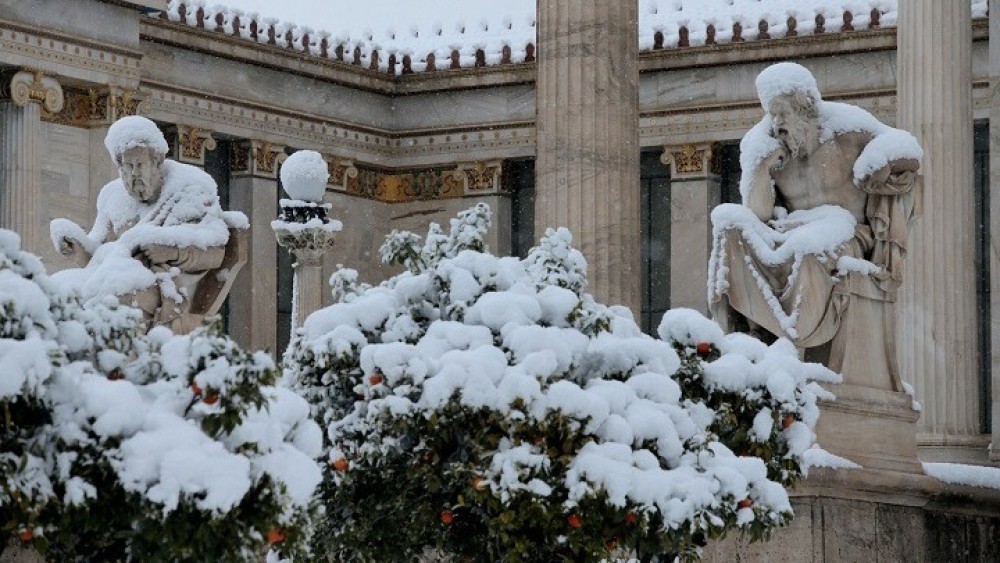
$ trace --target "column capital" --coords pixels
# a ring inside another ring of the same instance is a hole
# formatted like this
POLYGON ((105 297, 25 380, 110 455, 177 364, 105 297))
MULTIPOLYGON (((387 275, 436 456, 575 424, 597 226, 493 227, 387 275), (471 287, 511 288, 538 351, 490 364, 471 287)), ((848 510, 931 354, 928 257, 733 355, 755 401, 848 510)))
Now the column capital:
POLYGON ((205 152, 215 149, 217 145, 216 141, 212 136, 212 132, 207 130, 185 125, 177 125, 176 145, 174 152, 178 160, 182 162, 199 166, 204 166, 205 162, 205 152))
POLYGON ((263 141, 255 140, 244 140, 232 144, 231 163, 231 173, 235 176, 252 176, 270 179, 277 179, 279 164, 285 160, 284 146, 263 141))
POLYGON ((459 164, 452 174, 463 183, 464 194, 491 193, 500 192, 501 183, 502 161, 479 161, 477 162, 459 164))
POLYGON ((21 106, 25 106, 31 103, 39 103, 46 112, 57 113, 63 109, 65 101, 62 87, 56 79, 39 71, 20 70, 12 73, 0 75, 0 98, 8 99, 21 106))
POLYGON ((357 178, 360 172, 352 160, 342 159, 332 155, 323 155, 324 160, 327 162, 329 177, 327 183, 328 187, 336 191, 347 192, 349 180, 357 178))
POLYGON ((678 145, 664 145, 664 151, 660 159, 662 163, 671 167, 671 180, 685 180, 704 179, 711 176, 717 176, 721 173, 720 150, 719 143, 713 142, 705 143, 690 143, 678 145))
POLYGON ((335 246, 335 233, 331 230, 319 227, 299 229, 289 228, 287 223, 273 222, 272 227, 275 232, 278 244, 287 249, 296 257, 295 268, 314 266, 322 266, 322 259, 326 252, 335 246))

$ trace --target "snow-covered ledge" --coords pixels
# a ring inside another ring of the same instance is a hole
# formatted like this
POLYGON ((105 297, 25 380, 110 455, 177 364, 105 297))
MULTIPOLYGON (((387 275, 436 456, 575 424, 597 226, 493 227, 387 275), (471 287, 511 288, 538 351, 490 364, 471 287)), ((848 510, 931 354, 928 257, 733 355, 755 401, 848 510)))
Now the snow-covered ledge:
POLYGON ((280 174, 284 190, 293 199, 283 199, 279 202, 280 208, 279 218, 271 223, 279 244, 292 252, 295 258, 293 292, 292 328, 301 326, 307 316, 321 307, 323 286, 322 271, 322 258, 326 251, 334 246, 334 234, 342 230, 342 223, 327 217, 330 205, 321 202, 329 176, 327 165, 319 153, 312 151, 297 151, 283 163, 280 174))

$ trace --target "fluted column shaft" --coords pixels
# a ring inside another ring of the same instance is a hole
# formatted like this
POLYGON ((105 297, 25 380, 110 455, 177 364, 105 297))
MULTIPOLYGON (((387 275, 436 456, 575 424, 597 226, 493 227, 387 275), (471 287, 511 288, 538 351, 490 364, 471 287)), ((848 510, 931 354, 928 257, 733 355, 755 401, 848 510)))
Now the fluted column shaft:
MULTIPOLYGON (((989 43, 990 91, 990 172, 989 209, 991 239, 996 236, 1000 236, 1000 149, 993 143, 992 139, 1000 139, 1000 18, 993 16, 989 21, 991 39, 989 43)), ((1000 461, 1000 291, 994 290, 991 293, 991 369, 992 385, 990 401, 991 407, 990 417, 992 425, 991 458, 995 461, 1000 461)), ((989 250, 991 288, 1000 287, 1000 249, 990 243, 989 250)), ((1000 14, 1000 0, 990 0, 989 9, 991 14, 1000 14)))
POLYGON ((926 152, 922 163, 923 185, 920 197, 922 212, 911 226, 910 243, 899 306, 899 357, 902 376, 913 383, 924 408, 920 424, 922 446, 947 448, 960 445, 972 435, 979 434, 976 272, 974 261, 975 238, 972 126, 971 63, 971 17, 969 0, 905 0, 899 3, 898 38, 898 126, 915 134, 926 152))
POLYGON ((0 228, 15 230, 21 237, 23 249, 36 253, 41 252, 44 241, 40 213, 40 166, 37 152, 39 135, 41 106, 37 103, 17 104, 10 100, 0 100, 0 228))
POLYGON ((637 3, 633 1, 537 0, 538 63, 537 80, 537 146, 535 224, 536 238, 548 227, 568 226, 574 236, 574 242, 587 259, 591 291, 599 301, 629 306, 638 315, 640 303, 640 205, 638 115, 637 3))

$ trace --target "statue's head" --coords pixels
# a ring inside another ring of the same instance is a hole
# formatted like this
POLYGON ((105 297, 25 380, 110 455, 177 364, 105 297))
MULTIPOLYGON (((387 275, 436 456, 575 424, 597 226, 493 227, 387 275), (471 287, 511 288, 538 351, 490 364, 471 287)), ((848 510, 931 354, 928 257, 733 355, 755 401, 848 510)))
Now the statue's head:
POLYGON ((168 150, 167 142, 157 126, 149 119, 139 116, 130 116, 117 120, 109 129, 104 144, 118 166, 120 176, 127 192, 133 197, 145 203, 152 203, 158 199, 162 190, 163 178, 162 166, 168 150))
POLYGON ((792 157, 798 156, 800 150, 813 144, 812 141, 818 137, 819 132, 818 109, 812 99, 800 92, 796 91, 791 93, 779 95, 770 101, 767 110, 771 118, 771 133, 783 146, 786 152, 792 157))
POLYGON ((158 199, 162 190, 163 176, 161 168, 165 157, 147 146, 136 146, 127 149, 123 152, 118 162, 119 173, 126 190, 134 198, 145 203, 153 203, 158 199))
POLYGON ((772 65, 764 69, 758 76, 755 82, 759 98, 764 109, 771 117, 771 134, 780 141, 790 155, 795 156, 805 147, 813 145, 819 129, 818 119, 820 106, 822 101, 815 78, 808 69, 796 63, 785 62, 772 65))

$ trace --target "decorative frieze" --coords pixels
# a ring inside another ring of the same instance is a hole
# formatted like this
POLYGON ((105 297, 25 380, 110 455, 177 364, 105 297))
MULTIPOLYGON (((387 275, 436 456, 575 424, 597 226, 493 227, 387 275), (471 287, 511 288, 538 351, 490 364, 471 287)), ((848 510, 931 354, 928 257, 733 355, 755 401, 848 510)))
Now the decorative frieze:
POLYGON ((43 105, 42 112, 42 121, 77 127, 85 128, 106 126, 122 117, 144 113, 144 103, 145 97, 136 91, 119 88, 103 89, 80 89, 66 88, 64 92, 64 103, 59 111, 52 111, 43 105))
POLYGON ((357 165, 352 161, 327 156, 330 175, 327 189, 388 203, 396 203, 455 198, 498 193, 501 189, 502 161, 488 161, 461 163, 452 168, 401 169, 396 170, 357 165))
POLYGON ((274 144, 264 141, 251 140, 233 143, 231 157, 231 174, 235 176, 253 176, 272 179, 276 179, 280 163, 286 158, 284 146, 274 144))
POLYGON ((62 110, 65 102, 62 88, 57 80, 38 71, 30 71, 23 70, 0 76, 0 98, 10 100, 20 106, 25 106, 30 103, 39 103, 46 112, 56 113, 62 110))
POLYGON ((41 32, 38 28, 24 26, 15 22, 0 19, 0 58, 13 65, 43 65, 47 68, 64 68, 76 78, 98 83, 116 83, 135 88, 140 78, 140 63, 142 56, 140 52, 87 39, 55 34, 50 26, 41 32))

